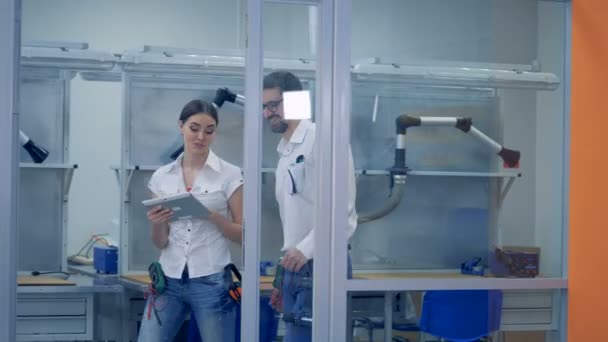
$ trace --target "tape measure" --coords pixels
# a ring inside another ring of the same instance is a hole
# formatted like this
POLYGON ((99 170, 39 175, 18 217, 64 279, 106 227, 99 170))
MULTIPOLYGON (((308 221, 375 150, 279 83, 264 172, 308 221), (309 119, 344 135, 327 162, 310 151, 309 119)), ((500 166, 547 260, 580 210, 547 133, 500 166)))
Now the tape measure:
POLYGON ((161 266, 159 262, 155 262, 151 264, 148 269, 151 281, 151 285, 157 295, 161 295, 165 291, 166 287, 166 280, 161 266))
POLYGON ((162 326, 162 323, 158 314, 155 303, 157 298, 165 291, 166 287, 166 282, 164 274, 161 265, 157 262, 153 262, 148 268, 149 275, 151 280, 151 285, 150 283, 149 288, 144 294, 144 298, 147 299, 149 298, 148 304, 148 308, 147 319, 149 320, 151 316, 151 312, 154 311, 155 316, 160 326, 162 326))
POLYGON ((284 273, 285 270, 281 264, 282 258, 280 258, 277 263, 277 267, 275 275, 275 279, 273 281, 273 288, 281 290, 282 288, 284 273))

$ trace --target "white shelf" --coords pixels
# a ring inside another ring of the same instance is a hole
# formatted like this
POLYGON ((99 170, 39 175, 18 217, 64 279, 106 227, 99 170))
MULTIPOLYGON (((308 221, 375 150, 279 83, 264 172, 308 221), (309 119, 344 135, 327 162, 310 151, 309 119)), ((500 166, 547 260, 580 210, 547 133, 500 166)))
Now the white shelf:
MULTIPOLYGON (((135 170, 138 171, 138 170, 143 171, 155 171, 162 166, 158 165, 160 166, 152 165, 135 165, 133 166, 129 166, 125 168, 126 170, 131 171, 135 170)), ((120 170, 120 166, 115 165, 111 165, 110 168, 111 169, 116 171, 120 170)))
POLYGON ((74 171, 78 168, 78 164, 54 164, 50 163, 48 164, 40 163, 42 164, 30 163, 19 163, 20 168, 29 169, 66 170, 63 173, 64 182, 63 183, 63 188, 64 200, 67 201, 67 197, 71 187, 74 171))
POLYGON ((120 59, 109 52, 98 50, 89 50, 87 43, 78 43, 80 44, 58 42, 54 43, 44 43, 41 42, 32 44, 35 46, 23 46, 21 49, 21 66, 30 67, 49 68, 67 70, 111 70, 120 59))
MULTIPOLYGON (((408 172, 408 176, 426 176, 449 177, 468 177, 491 178, 517 178, 523 175, 519 172, 479 172, 457 171, 417 171, 413 170, 408 172)), ((355 175, 367 175, 371 176, 384 175, 390 175, 389 171, 385 170, 359 169, 355 170, 355 175)), ((127 167, 126 170, 131 171, 136 170, 145 171, 155 171, 162 166, 146 165, 136 165, 127 167)), ((275 168, 262 168, 261 173, 275 173, 275 168)), ((111 169, 116 171, 120 169, 120 167, 115 165, 110 167, 111 169)))
POLYGON ((355 279, 347 280, 346 289, 349 291, 415 291, 438 290, 516 290, 545 289, 563 289, 567 288, 568 279, 558 278, 513 278, 465 277, 451 278, 447 275, 444 279, 435 275, 427 277, 390 278, 382 279, 355 279))
POLYGON ((21 163, 19 164, 20 168, 29 168, 50 169, 74 169, 78 168, 78 164, 65 164, 51 163, 47 164, 43 163, 39 164, 35 163, 21 163))
MULTIPOLYGON (((491 178, 517 178, 523 175, 519 172, 479 172, 457 171, 421 171, 411 170, 406 174, 409 176, 426 176, 449 177, 468 177, 491 178)), ((368 175, 372 176, 379 175, 388 175, 390 174, 388 170, 378 170, 360 169, 355 170, 355 174, 360 175, 368 175)))
MULTIPOLYGON (((135 165, 131 166, 127 166, 125 169, 127 182, 126 183, 125 193, 128 194, 130 188, 131 180, 134 174, 138 171, 155 171, 161 167, 161 165, 135 165)), ((117 165, 110 165, 110 169, 114 171, 119 187, 121 186, 120 177, 120 173, 121 167, 117 165)))
MULTIPOLYGON (((456 87, 511 88, 554 90, 560 85, 560 80, 555 74, 535 71, 531 66, 507 64, 474 63, 458 61, 449 63, 438 61, 423 63, 412 62, 406 63, 384 63, 376 57, 350 67, 353 80, 367 80, 394 83, 397 79, 402 83, 421 85, 456 87)), ((185 49, 157 46, 145 46, 141 49, 126 51, 121 57, 120 64, 126 72, 157 72, 198 74, 224 72, 239 72, 245 67, 245 58, 242 50, 218 50, 214 51, 195 49, 185 49)), ((300 58, 264 58, 265 69, 287 69, 310 73, 315 71, 316 61, 312 59, 300 58)))
MULTIPOLYGON (((408 176, 427 176, 450 177, 477 177, 484 178, 482 177, 491 178, 512 178, 521 177, 521 173, 511 172, 479 172, 455 171, 418 171, 412 170, 407 173, 408 176)), ((355 174, 360 175, 367 175, 371 176, 384 175, 388 175, 390 174, 388 170, 378 170, 360 169, 355 170, 355 174)))
POLYGON ((410 171, 407 175, 414 176, 430 176, 453 177, 476 177, 499 178, 512 178, 521 177, 521 173, 509 172, 462 172, 440 171, 410 171))
POLYGON ((385 81, 399 81, 404 83, 421 84, 440 86, 464 86, 488 88, 513 88, 547 90, 555 90, 561 82, 556 75, 551 73, 520 70, 497 69, 484 67, 436 65, 411 65, 394 63, 388 64, 373 63, 369 64, 361 64, 353 66, 353 80, 385 81))
MULTIPOLYGON (((499 183, 500 190, 498 201, 498 207, 501 208, 503 203, 515 180, 522 176, 521 172, 516 172, 512 171, 508 172, 477 172, 455 171, 418 171, 412 170, 407 173, 407 176, 437 177, 458 177, 481 178, 495 178, 499 183), (503 179, 508 179, 504 185, 503 184, 503 179)), ((386 176, 390 174, 388 170, 373 170, 359 169, 354 172, 358 175, 377 176, 379 175, 386 176)))

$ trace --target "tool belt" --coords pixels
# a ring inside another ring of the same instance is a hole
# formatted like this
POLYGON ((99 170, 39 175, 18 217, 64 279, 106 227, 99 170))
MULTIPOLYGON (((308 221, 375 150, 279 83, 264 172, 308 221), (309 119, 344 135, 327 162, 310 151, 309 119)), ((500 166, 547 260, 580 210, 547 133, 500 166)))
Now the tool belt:
POLYGON ((148 302, 147 317, 148 321, 151 317, 152 310, 158 322, 162 327, 162 323, 158 314, 156 306, 156 299, 165 291, 166 287, 166 281, 164 273, 161 266, 159 262, 153 262, 148 268, 149 275, 151 280, 148 290, 145 291, 144 296, 145 299, 150 299, 148 302))
POLYGON ((155 294, 160 295, 165 291, 166 287, 166 281, 164 273, 161 266, 159 262, 155 262, 149 265, 148 271, 151 281, 152 288, 155 292, 155 294))
POLYGON ((241 301, 242 290, 241 283, 242 278, 240 273, 235 265, 231 263, 225 266, 224 270, 230 273, 230 285, 228 291, 231 298, 239 305, 241 301), (234 281, 232 275, 236 276, 237 280, 234 281))

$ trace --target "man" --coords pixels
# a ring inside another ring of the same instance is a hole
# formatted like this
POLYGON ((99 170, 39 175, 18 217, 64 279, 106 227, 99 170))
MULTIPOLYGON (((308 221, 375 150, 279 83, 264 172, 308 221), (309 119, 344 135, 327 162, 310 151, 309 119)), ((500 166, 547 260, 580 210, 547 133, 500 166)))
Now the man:
MULTIPOLYGON (((292 317, 290 321, 286 322, 286 342, 311 341, 312 327, 297 318, 312 317, 312 285, 314 242, 314 188, 313 179, 316 165, 314 153, 315 133, 315 124, 308 120, 285 120, 283 105, 283 92, 302 90, 301 81, 291 73, 284 71, 276 71, 264 77, 263 94, 263 114, 273 132, 283 135, 277 149, 280 158, 275 173, 276 184, 275 195, 278 203, 283 230, 284 242, 282 250, 284 254, 280 264, 284 269, 282 283, 274 289, 272 304, 281 312, 281 299, 284 317, 292 317)), ((354 166, 351 153, 349 160, 349 193, 347 235, 349 239, 356 229, 357 217, 355 210, 355 200, 356 194, 355 185, 354 166)), ((349 253, 348 263, 350 276, 352 272, 349 253)), ((329 229, 327 226, 319 229, 329 229)))

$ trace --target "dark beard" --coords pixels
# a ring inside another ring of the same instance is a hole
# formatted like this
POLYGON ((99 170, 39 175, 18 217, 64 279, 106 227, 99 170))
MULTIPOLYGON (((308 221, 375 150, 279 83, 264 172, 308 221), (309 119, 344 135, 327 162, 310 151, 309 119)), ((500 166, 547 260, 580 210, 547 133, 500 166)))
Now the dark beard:
POLYGON ((280 125, 276 127, 272 127, 271 125, 271 130, 275 133, 279 133, 281 134, 287 131, 288 125, 285 121, 281 121, 280 125))
POLYGON ((285 132, 287 132, 286 131, 288 127, 288 125, 282 118, 279 125, 275 127, 271 124, 270 125, 270 120, 275 117, 279 117, 280 118, 277 114, 270 116, 268 119, 272 132, 281 134, 285 132))

